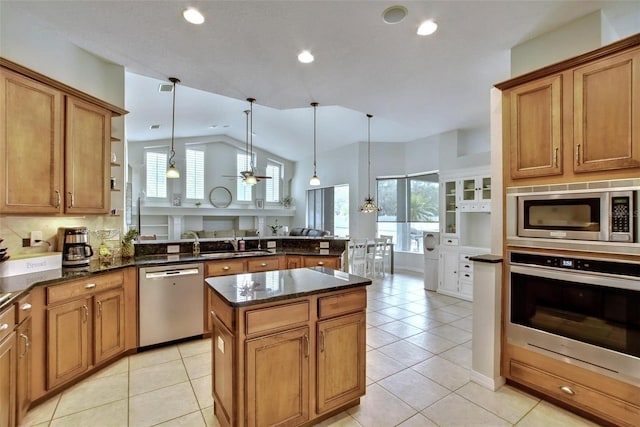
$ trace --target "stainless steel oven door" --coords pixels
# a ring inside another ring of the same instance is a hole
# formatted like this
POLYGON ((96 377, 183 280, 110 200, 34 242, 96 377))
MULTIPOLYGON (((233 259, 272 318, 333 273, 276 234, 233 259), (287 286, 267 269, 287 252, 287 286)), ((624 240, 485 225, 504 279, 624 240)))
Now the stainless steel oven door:
POLYGON ((640 385, 640 318, 637 313, 640 306, 640 285, 637 279, 571 270, 567 271, 543 267, 511 264, 508 271, 508 310, 509 320, 506 327, 507 340, 510 344, 521 347, 636 385, 640 385))

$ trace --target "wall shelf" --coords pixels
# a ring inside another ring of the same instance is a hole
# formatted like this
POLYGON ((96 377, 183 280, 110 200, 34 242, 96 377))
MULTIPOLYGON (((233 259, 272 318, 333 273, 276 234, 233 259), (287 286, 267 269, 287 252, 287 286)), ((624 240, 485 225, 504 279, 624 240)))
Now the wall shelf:
POLYGON ((222 217, 241 216, 261 216, 265 217, 268 216, 291 217, 295 216, 295 209, 275 208, 266 208, 262 209, 252 208, 225 208, 203 207, 194 207, 155 206, 141 206, 141 215, 159 215, 182 216, 218 216, 222 217))

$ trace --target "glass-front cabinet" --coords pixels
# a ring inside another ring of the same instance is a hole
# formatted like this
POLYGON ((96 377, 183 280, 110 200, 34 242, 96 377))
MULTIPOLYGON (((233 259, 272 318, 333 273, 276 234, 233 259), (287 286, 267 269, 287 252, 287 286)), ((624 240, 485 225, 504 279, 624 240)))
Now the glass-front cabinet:
POLYGON ((452 180, 443 182, 442 189, 444 195, 443 199, 444 211, 444 226, 442 231, 444 234, 457 235, 457 217, 458 213, 457 206, 457 180, 452 180))
POLYGON ((459 209, 462 211, 490 211, 491 189, 491 176, 476 176, 461 179, 459 182, 460 189, 458 201, 459 209))

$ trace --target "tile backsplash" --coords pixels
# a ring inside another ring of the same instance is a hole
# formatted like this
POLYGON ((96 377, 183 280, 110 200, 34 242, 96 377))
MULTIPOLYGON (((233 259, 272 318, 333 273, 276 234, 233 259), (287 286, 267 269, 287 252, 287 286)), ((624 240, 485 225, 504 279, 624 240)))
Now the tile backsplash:
POLYGON ((122 222, 122 216, 103 216, 54 217, 16 216, 10 216, 0 217, 0 236, 3 240, 0 247, 6 247, 9 255, 14 256, 52 251, 56 251, 58 227, 87 227, 90 233, 90 244, 94 247, 94 251, 97 255, 97 248, 100 243, 93 232, 97 230, 112 229, 122 230, 124 226, 122 222), (49 242, 32 247, 22 247, 22 239, 29 238, 31 231, 42 231, 43 241, 49 242))

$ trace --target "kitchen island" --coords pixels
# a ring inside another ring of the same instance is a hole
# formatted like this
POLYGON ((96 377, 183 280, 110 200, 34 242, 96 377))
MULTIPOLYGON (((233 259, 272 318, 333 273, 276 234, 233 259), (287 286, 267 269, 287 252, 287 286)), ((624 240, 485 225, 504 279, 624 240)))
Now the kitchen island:
POLYGON ((315 267, 205 278, 212 294, 212 387, 215 415, 222 426, 250 426, 284 424, 293 426, 313 424, 359 403, 359 398, 365 394, 366 336, 366 286, 371 285, 371 280, 327 268, 315 267))

